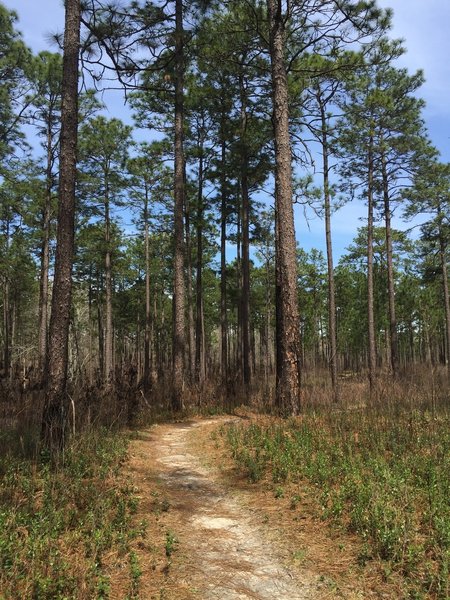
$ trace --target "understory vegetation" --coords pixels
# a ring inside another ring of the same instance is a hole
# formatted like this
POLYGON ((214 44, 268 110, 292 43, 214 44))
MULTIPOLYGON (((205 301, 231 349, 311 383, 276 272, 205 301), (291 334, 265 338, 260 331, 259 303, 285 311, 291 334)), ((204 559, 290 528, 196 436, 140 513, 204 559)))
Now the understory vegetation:
POLYGON ((363 564, 374 558, 382 559, 386 578, 394 574, 404 578, 408 596, 415 599, 434 598, 445 600, 449 598, 450 518, 450 415, 448 404, 432 401, 428 404, 413 386, 403 390, 403 397, 393 385, 392 395, 371 406, 310 409, 303 416, 286 420, 264 417, 256 421, 227 425, 222 430, 235 461, 253 482, 266 478, 275 485, 275 498, 284 495, 283 486, 298 486, 299 494, 293 493, 291 509, 296 507, 305 488, 319 501, 322 518, 360 535, 363 542, 358 560, 363 564))
POLYGON ((130 542, 142 534, 131 520, 138 504, 132 488, 120 480, 119 473, 127 454, 127 439, 122 434, 99 431, 79 436, 68 446, 58 465, 53 465, 43 456, 31 459, 12 454, 7 448, 14 448, 13 440, 3 431, 1 435, 0 482, 0 599, 5 600, 34 599, 38 600, 65 599, 93 600, 109 597, 110 573, 119 567, 128 589, 123 598, 137 598, 136 592, 139 569, 130 542))
MULTIPOLYGON (((382 566, 386 581, 395 580, 406 592, 398 598, 448 600, 448 575, 450 548, 450 414, 444 370, 441 377, 431 378, 422 372, 396 382, 380 378, 374 399, 368 404, 367 382, 355 375, 340 380, 341 403, 330 403, 329 383, 321 379, 319 372, 304 379, 303 415, 286 419, 267 415, 266 397, 255 393, 249 407, 265 413, 221 429, 222 437, 238 467, 253 482, 266 482, 274 491, 273 503, 284 497, 287 510, 301 511, 304 497, 315 498, 315 516, 360 538, 358 561, 362 566, 376 559, 382 566)), ((31 417, 24 408, 14 411, 16 426, 2 431, 0 439, 0 599, 83 600, 114 598, 139 599, 143 560, 154 562, 160 554, 169 563, 178 540, 169 530, 158 542, 148 538, 150 523, 144 522, 135 489, 123 475, 122 467, 127 459, 128 438, 119 431, 127 425, 110 403, 111 414, 106 418, 106 407, 98 407, 102 422, 109 422, 108 430, 97 424, 89 428, 80 406, 77 415, 77 434, 72 436, 56 464, 43 452, 39 452, 31 417)), ((140 428, 156 420, 168 420, 171 412, 159 407, 160 415, 146 413, 150 407, 143 407, 135 418, 140 428)), ((193 397, 184 417, 199 412, 207 414, 221 412, 224 408, 211 400, 201 408, 193 397)), ((152 513, 168 510, 167 500, 157 501, 152 513)))

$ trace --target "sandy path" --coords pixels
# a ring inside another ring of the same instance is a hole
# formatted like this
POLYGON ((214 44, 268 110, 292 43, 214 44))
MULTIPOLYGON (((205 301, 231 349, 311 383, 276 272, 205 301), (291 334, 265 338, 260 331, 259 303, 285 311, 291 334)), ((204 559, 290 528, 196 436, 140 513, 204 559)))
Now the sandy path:
POLYGON ((132 577, 138 578, 136 593, 129 594, 130 582, 130 564, 120 556, 111 558, 111 600, 137 599, 146 600, 231 600, 238 599, 269 600, 384 600, 404 597, 402 579, 394 576, 387 582, 385 566, 375 559, 361 565, 360 556, 367 549, 360 539, 339 529, 328 527, 320 517, 320 507, 315 498, 316 490, 297 482, 283 485, 281 496, 268 481, 250 485, 235 472, 230 457, 221 458, 223 450, 219 436, 211 433, 222 425, 240 417, 218 417, 175 424, 157 425, 139 433, 130 445, 130 459, 123 468, 124 483, 139 500, 133 519, 136 536, 131 546, 140 568, 132 570, 132 577))
MULTIPOLYGON (((236 599, 279 600, 302 600, 314 598, 313 587, 310 581, 297 581, 282 562, 276 550, 268 540, 260 520, 239 502, 239 498, 225 488, 214 471, 204 466, 200 458, 192 453, 189 439, 195 429, 210 425, 212 420, 179 425, 155 427, 152 431, 152 445, 156 451, 154 464, 163 488, 171 506, 171 518, 177 517, 180 545, 189 565, 185 570, 184 577, 195 597, 206 599, 232 600, 236 599)), ((218 424, 225 420, 217 419, 218 424)))

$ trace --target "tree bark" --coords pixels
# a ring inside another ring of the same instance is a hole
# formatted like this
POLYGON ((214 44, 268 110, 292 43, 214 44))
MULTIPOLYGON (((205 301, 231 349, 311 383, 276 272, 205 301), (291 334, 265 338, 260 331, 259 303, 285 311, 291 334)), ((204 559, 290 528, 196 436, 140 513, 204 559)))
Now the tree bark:
POLYGON ((446 359, 448 378, 450 382, 450 302, 447 263, 447 246, 445 236, 442 225, 442 221, 444 217, 441 205, 438 206, 439 232, 439 251, 443 284, 444 303, 445 313, 445 341, 446 359))
POLYGON ((39 367, 41 374, 42 383, 45 383, 43 379, 45 371, 45 364, 47 353, 48 325, 48 287, 50 255, 50 236, 51 214, 51 207, 53 187, 53 177, 52 173, 53 157, 52 147, 53 141, 51 122, 52 120, 50 114, 48 122, 46 143, 47 147, 46 184, 46 191, 42 219, 42 232, 43 236, 41 250, 40 286, 39 301, 39 337, 38 341, 39 363, 39 367))
POLYGON ((221 264, 220 287, 220 317, 221 339, 221 372, 222 384, 226 394, 228 387, 228 328, 227 305, 227 285, 226 262, 227 221, 227 201, 226 178, 225 170, 226 164, 226 147, 224 127, 224 121, 225 117, 222 114, 221 125, 221 167, 220 184, 221 206, 221 240, 220 244, 221 264))
POLYGON ((99 359, 98 364, 99 374, 98 378, 99 386, 105 371, 104 367, 105 363, 104 358, 104 351, 105 347, 104 340, 104 334, 103 319, 101 299, 100 295, 101 283, 99 276, 97 279, 97 315, 98 337, 98 355, 99 359))
POLYGON ((321 118, 322 149, 323 165, 324 201, 326 242, 328 281, 328 311, 329 365, 333 394, 333 398, 336 403, 339 399, 339 394, 337 372, 337 341, 336 308, 333 258, 331 228, 331 204, 329 178, 329 149, 325 108, 318 94, 318 100, 320 108, 321 118))
POLYGON ((367 298, 368 332, 368 354, 369 384, 370 394, 373 395, 376 375, 376 351, 375 328, 374 305, 374 290, 373 267, 373 240, 374 218, 374 211, 373 190, 374 184, 373 179, 374 175, 373 142, 372 134, 369 141, 368 158, 368 213, 367 236, 367 298))
POLYGON ((270 270, 269 258, 267 258, 265 271, 266 277, 266 317, 264 326, 265 332, 265 370, 265 379, 267 384, 269 380, 269 375, 272 371, 270 338, 271 322, 272 301, 271 294, 271 290, 272 280, 270 270))
POLYGON ((237 312, 235 354, 235 359, 236 379, 242 380, 243 356, 242 332, 243 328, 242 323, 242 292, 243 288, 242 279, 242 215, 241 186, 239 182, 239 191, 237 192, 236 203, 236 289, 238 293, 237 312))
POLYGON ((184 179, 185 165, 183 141, 184 105, 184 45, 183 22, 183 9, 182 0, 176 0, 175 49, 175 146, 174 185, 174 287, 173 308, 174 312, 173 321, 173 378, 172 409, 176 411, 183 409, 183 393, 185 373, 184 367, 185 345, 185 294, 183 221, 184 203, 184 179))
POLYGON ((281 412, 287 414, 297 414, 300 409, 300 392, 301 388, 300 369, 300 338, 298 304, 296 247, 292 198, 292 178, 291 149, 289 129, 288 89, 284 53, 284 20, 281 1, 267 0, 269 20, 270 50, 272 74, 273 113, 276 171, 275 175, 276 197, 276 242, 277 328, 277 355, 276 404, 281 412))
POLYGON ((68 365, 68 347, 72 283, 72 267, 74 247, 74 226, 78 109, 78 73, 81 9, 79 0, 66 0, 63 66, 60 157, 59 198, 57 238, 56 245, 55 268, 49 336, 47 368, 47 387, 43 415, 41 435, 43 443, 49 450, 51 454, 57 453, 64 446, 66 415, 66 389, 68 365))
POLYGON ((197 205, 197 242, 196 275, 196 322, 195 349, 196 381, 203 384, 205 377, 204 350, 204 331, 203 308, 203 288, 202 281, 203 259, 203 225, 204 211, 203 188, 204 169, 203 144, 203 134, 200 134, 200 138, 198 146, 199 150, 198 192, 197 205))
POLYGON ((4 375, 6 379, 9 378, 11 365, 11 327, 10 294, 10 283, 7 275, 5 278, 3 298, 3 330, 4 344, 3 351, 4 375))
POLYGON ((248 172, 247 129, 247 113, 245 92, 242 78, 240 78, 241 123, 241 171, 240 176, 242 199, 242 279, 241 302, 241 325, 242 347, 242 367, 244 388, 247 394, 251 379, 250 354, 250 267, 249 246, 250 242, 249 229, 249 222, 250 204, 249 195, 248 172))
POLYGON ((383 153, 381 163, 382 169, 383 191, 385 231, 387 267, 388 289, 389 317, 390 345, 390 368, 393 376, 396 377, 398 370, 398 339, 395 300, 395 287, 393 263, 393 250, 390 203, 388 181, 386 159, 383 153))
POLYGON ((149 197, 148 187, 146 183, 145 191, 144 210, 144 233, 145 255, 145 324, 144 347, 144 362, 143 381, 144 391, 147 392, 150 388, 150 360, 151 314, 150 291, 150 253, 149 230, 149 209, 148 211, 149 197))
POLYGON ((185 196, 185 208, 184 213, 185 235, 185 251, 186 273, 186 295, 188 326, 186 367, 187 367, 189 381, 193 380, 195 368, 195 328, 194 321, 193 298, 193 279, 192 256, 191 231, 191 223, 190 200, 185 196))
POLYGON ((105 256, 105 327, 104 332, 105 342, 104 365, 105 369, 104 374, 104 382, 107 387, 112 386, 114 379, 113 333, 112 295, 112 274, 111 251, 111 228, 110 219, 109 198, 105 197, 105 243, 106 247, 105 256))

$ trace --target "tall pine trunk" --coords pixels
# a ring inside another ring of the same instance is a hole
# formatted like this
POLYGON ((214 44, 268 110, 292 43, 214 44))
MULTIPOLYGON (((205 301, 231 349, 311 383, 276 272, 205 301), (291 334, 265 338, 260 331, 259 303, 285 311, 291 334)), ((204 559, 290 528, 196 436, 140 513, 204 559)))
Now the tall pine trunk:
POLYGON ((300 409, 300 337, 298 305, 296 245, 292 197, 292 180, 291 149, 289 129, 288 89, 284 53, 284 17, 282 13, 282 2, 274 0, 267 0, 269 24, 273 103, 273 122, 274 128, 276 172, 275 176, 276 196, 276 243, 277 361, 276 402, 280 411, 286 414, 297 414, 300 409))
POLYGON ((389 316, 390 350, 390 368, 393 376, 397 376, 399 359, 398 356, 398 343, 397 326, 395 302, 395 287, 393 263, 393 245, 392 238, 391 215, 388 179, 386 159, 383 153, 381 161, 382 171, 383 191, 385 229, 386 252, 387 264, 388 292, 389 316))
POLYGON ((373 197, 374 187, 374 169, 373 146, 373 136, 371 135, 369 140, 368 159, 368 213, 367 236, 367 308, 368 330, 368 361, 370 394, 373 395, 376 375, 376 351, 375 328, 374 303, 374 282, 373 259, 373 244, 374 222, 374 201, 373 197))
POLYGON ((442 207, 439 203, 438 208, 438 216, 439 252, 441 267, 443 286, 445 317, 445 343, 446 359, 448 378, 450 382, 450 302, 447 265, 447 246, 445 237, 445 233, 443 229, 443 220, 445 216, 442 211, 442 207))
POLYGON ((66 418, 66 389, 68 366, 68 348, 72 283, 72 267, 74 247, 74 226, 78 109, 78 72, 81 11, 80 0, 65 0, 65 23, 62 92, 59 194, 58 221, 55 261, 55 268, 49 336, 47 371, 48 375, 41 434, 44 445, 54 454, 63 447, 66 418))
POLYGON ((334 274, 331 228, 331 203, 329 179, 329 147, 327 131, 327 124, 325 108, 318 94, 318 100, 320 108, 321 118, 322 149, 323 165, 324 201, 326 242, 327 260, 328 288, 328 323, 329 355, 328 359, 331 378, 334 402, 338 402, 339 394, 337 372, 337 341, 336 308, 334 274))
POLYGON ((241 121, 241 154, 240 177, 242 200, 242 278, 241 301, 241 312, 242 362, 243 382, 247 394, 251 378, 250 353, 250 267, 249 246, 250 242, 249 229, 250 203, 249 194, 248 171, 247 127, 247 113, 245 92, 242 78, 241 76, 240 81, 241 121))
POLYGON ((185 196, 185 213, 184 217, 185 229, 185 252, 186 274, 186 295, 188 327, 187 346, 187 369, 189 381, 193 380, 195 369, 195 329, 193 303, 193 279, 192 256, 191 229, 191 215, 190 200, 185 196))
POLYGON ((203 188, 204 169, 203 144, 202 136, 199 145, 199 161, 198 184, 197 213, 196 235, 197 239, 196 276, 196 322, 195 345, 195 363, 196 379, 198 383, 203 383, 206 375, 205 370, 204 353, 205 355, 204 340, 203 298, 202 270, 203 272, 203 227, 204 211, 203 188))
POLYGON ((184 365, 185 351, 185 306, 184 243, 183 218, 184 206, 184 178, 185 166, 183 140, 184 106, 184 45, 183 22, 183 7, 182 0, 176 0, 175 9, 176 13, 175 36, 175 149, 174 182, 174 280, 173 313, 173 377, 172 410, 179 410, 183 409, 183 393, 185 373, 184 365))
POLYGON ((220 181, 221 211, 221 239, 220 243, 221 265, 220 288, 220 318, 221 340, 221 375, 223 388, 225 392, 227 396, 228 382, 228 328, 227 305, 227 284, 226 261, 227 223, 227 201, 226 178, 225 170, 226 166, 226 147, 224 125, 225 116, 222 116, 221 123, 221 153, 220 166, 221 170, 220 181))
POLYGON ((110 218, 109 197, 105 198, 105 243, 106 247, 105 256, 105 327, 104 332, 105 342, 104 365, 104 382, 107 387, 113 385, 114 375, 113 337, 112 293, 112 274, 111 251, 111 229, 110 218))
POLYGON ((149 209, 148 211, 149 197, 148 187, 146 183, 145 189, 144 212, 144 233, 145 255, 145 324, 144 347, 144 358, 143 381, 144 391, 147 392, 150 388, 150 368, 151 370, 150 359, 151 329, 151 310, 150 287, 150 253, 149 230, 149 209))
POLYGON ((4 375, 6 379, 10 376, 11 362, 11 322, 10 299, 10 283, 7 275, 5 278, 3 298, 3 345, 4 343, 3 350, 4 375))
POLYGON ((239 191, 237 192, 236 203, 236 278, 235 283, 238 294, 237 310, 236 331, 235 358, 235 367, 238 380, 242 378, 243 356, 243 351, 242 332, 243 328, 242 319, 242 292, 243 288, 242 277, 242 202, 240 193, 241 191, 241 185, 239 181, 239 191))
POLYGON ((97 277, 97 318, 98 340, 98 361, 99 379, 98 383, 100 384, 103 378, 104 374, 104 367, 105 363, 104 358, 104 351, 105 347, 104 342, 104 336, 103 315, 100 290, 102 285, 101 277, 97 277))
POLYGON ((44 382, 45 363, 47 354, 48 324, 48 308, 49 300, 48 296, 49 280, 50 244, 51 206, 53 186, 53 177, 52 173, 53 155, 52 149, 53 139, 51 125, 51 118, 49 118, 46 143, 47 147, 46 184, 46 189, 42 219, 42 234, 40 276, 39 307, 39 337, 38 341, 39 363, 39 367, 42 381, 44 382))

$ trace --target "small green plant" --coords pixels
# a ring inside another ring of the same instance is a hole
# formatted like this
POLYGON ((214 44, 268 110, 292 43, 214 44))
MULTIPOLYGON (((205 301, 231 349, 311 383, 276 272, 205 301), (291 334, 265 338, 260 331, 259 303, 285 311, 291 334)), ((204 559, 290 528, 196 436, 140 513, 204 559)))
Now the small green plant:
POLYGON ((129 596, 130 600, 138 598, 139 583, 142 575, 142 571, 140 566, 138 557, 134 551, 132 551, 129 556, 130 570, 131 588, 129 596))
POLYGON ((293 510, 295 510, 301 500, 301 496, 298 494, 296 494, 291 497, 290 508, 293 510))
POLYGON ((301 562, 306 558, 307 554, 307 550, 303 548, 302 548, 293 552, 292 556, 293 560, 300 562, 301 562))
POLYGON ((97 600, 105 600, 109 598, 110 590, 110 582, 108 577, 103 575, 99 575, 97 585, 96 592, 96 596, 97 600))
POLYGON ((277 486, 274 492, 274 497, 278 499, 284 497, 284 490, 281 486, 277 486))
POLYGON ((166 557, 170 560, 172 555, 175 550, 177 545, 179 544, 178 540, 175 536, 172 531, 167 531, 166 534, 166 538, 165 549, 166 557))

